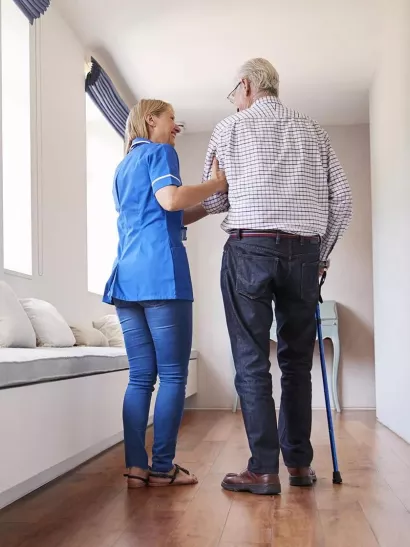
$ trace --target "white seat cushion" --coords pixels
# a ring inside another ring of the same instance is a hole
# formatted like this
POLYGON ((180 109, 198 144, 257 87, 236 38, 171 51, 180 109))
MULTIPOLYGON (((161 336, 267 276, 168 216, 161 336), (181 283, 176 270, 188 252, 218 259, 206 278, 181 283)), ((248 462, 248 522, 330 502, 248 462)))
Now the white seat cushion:
POLYGON ((37 346, 48 347, 73 347, 75 344, 75 338, 68 324, 54 306, 47 302, 42 300, 32 298, 20 299, 20 301, 30 320, 36 334, 37 342, 37 346))
POLYGON ((4 349, 1 356, 0 367, 0 390, 13 387, 50 381, 63 380, 84 376, 127 370, 128 364, 125 348, 111 348, 73 347, 66 348, 4 349))
POLYGON ((36 337, 35 332, 29 319, 18 299, 16 295, 7 283, 0 281, 0 348, 36 348, 36 337))

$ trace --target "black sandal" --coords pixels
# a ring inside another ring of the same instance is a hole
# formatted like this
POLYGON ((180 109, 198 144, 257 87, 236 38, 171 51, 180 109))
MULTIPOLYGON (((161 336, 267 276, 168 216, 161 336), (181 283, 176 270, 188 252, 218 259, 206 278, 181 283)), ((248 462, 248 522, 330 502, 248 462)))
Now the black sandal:
POLYGON ((173 485, 177 486, 188 486, 192 484, 197 484, 197 480, 187 469, 183 468, 177 464, 174 464, 174 469, 169 473, 155 472, 150 470, 149 475, 151 477, 166 479, 169 479, 169 482, 160 482, 156 483, 156 482, 149 481, 149 486, 160 487, 169 486, 173 485), (193 483, 176 483, 175 481, 177 477, 180 472, 181 472, 193 478, 193 483))
POLYGON ((128 487, 131 488, 141 488, 148 485, 150 479, 130 474, 127 473, 122 475, 128 479, 128 487), (134 483, 133 481, 139 481, 143 483, 145 484, 139 484, 138 482, 134 483))

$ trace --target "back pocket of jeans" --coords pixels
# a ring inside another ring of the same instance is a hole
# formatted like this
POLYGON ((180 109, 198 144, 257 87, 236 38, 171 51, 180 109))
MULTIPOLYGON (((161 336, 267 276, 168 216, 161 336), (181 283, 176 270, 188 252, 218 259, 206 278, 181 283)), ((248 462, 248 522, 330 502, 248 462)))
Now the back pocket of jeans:
POLYGON ((302 300, 309 302, 314 302, 318 301, 319 297, 319 260, 314 262, 307 262, 302 264, 301 285, 301 296, 302 300))
POLYGON ((237 292, 252 299, 257 299, 263 296, 267 291, 272 280, 276 273, 279 259, 275 257, 259 257, 244 255, 240 255, 237 259, 237 264, 236 287, 237 292))

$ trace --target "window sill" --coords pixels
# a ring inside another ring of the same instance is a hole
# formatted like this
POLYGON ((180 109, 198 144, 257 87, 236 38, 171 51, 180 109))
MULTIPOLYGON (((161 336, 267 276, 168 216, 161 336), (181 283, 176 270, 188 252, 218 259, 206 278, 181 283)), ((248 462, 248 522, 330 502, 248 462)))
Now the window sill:
POLYGON ((31 280, 33 279, 32 275, 25 274, 20 272, 18 272, 11 270, 4 269, 4 274, 8 276, 19 277, 25 279, 31 280))

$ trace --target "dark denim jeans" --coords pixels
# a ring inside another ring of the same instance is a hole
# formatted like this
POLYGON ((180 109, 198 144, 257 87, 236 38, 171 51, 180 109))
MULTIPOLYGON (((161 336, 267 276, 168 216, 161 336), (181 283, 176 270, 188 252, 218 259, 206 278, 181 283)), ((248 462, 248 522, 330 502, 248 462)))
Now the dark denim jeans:
POLYGON ((152 450, 152 470, 159 472, 169 472, 172 468, 175 455, 177 437, 184 408, 185 394, 192 340, 192 302, 180 300, 138 302, 127 302, 115 300, 115 304, 123 332, 130 367, 129 382, 124 398, 123 413, 126 467, 138 467, 148 470, 148 457, 145 447, 145 438, 152 394, 158 375, 160 382, 154 413, 154 442, 152 450))
POLYGON ((312 394, 311 371, 316 332, 315 311, 319 296, 319 259, 320 237, 304 238, 281 237, 256 237, 230 238, 225 246, 221 274, 221 283, 226 315, 236 372, 235 384, 240 400, 247 435, 252 456, 247 468, 254 473, 278 473, 280 448, 285 464, 290 467, 309 467, 314 456, 310 441, 312 416, 311 403, 312 394), (279 420, 279 436, 272 390, 272 378, 270 372, 270 330, 273 319, 272 301, 275 302, 278 342, 277 351, 278 361, 282 374, 281 386, 282 390, 279 420))

